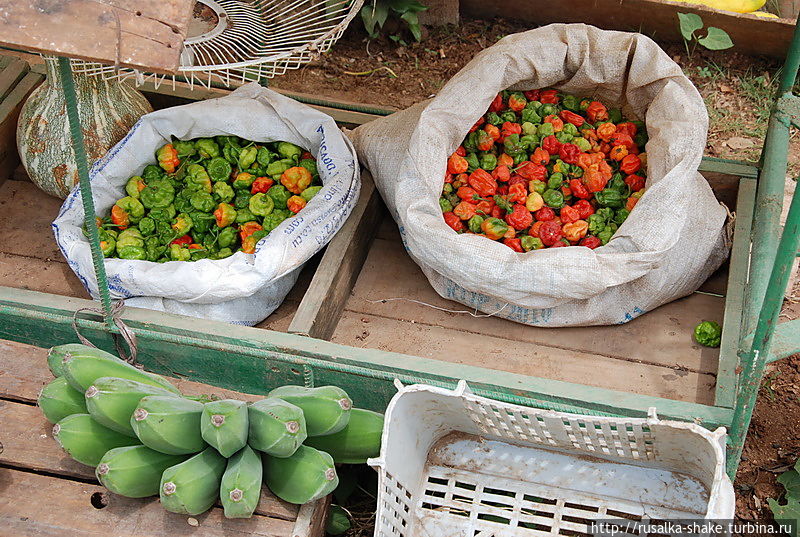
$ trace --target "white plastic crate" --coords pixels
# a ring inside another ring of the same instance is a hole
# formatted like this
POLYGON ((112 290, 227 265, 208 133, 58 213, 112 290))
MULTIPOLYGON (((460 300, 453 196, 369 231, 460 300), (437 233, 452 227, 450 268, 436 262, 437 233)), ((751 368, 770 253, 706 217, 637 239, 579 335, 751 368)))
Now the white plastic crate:
POLYGON ((731 519, 734 512, 733 486, 724 471, 726 430, 722 427, 713 432, 694 424, 658 420, 653 409, 647 419, 594 417, 541 410, 499 402, 472 394, 463 380, 454 391, 423 385, 401 386, 388 406, 380 456, 368 462, 379 472, 379 493, 375 537, 473 537, 588 536, 591 520, 648 521, 671 519, 731 519))

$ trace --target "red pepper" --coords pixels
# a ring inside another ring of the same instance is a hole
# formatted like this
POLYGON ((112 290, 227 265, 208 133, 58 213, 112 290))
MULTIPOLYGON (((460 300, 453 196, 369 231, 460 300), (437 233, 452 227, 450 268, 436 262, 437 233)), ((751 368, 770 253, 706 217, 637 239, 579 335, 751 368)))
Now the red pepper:
POLYGON ((466 149, 462 146, 460 146, 456 149, 455 154, 456 154, 463 157, 467 155, 466 149))
POLYGON ((468 220, 476 215, 476 205, 472 203, 466 201, 462 201, 453 209, 453 213, 462 220, 468 220))
POLYGON ((563 247, 569 246, 568 242, 566 239, 562 238, 561 239, 557 241, 552 245, 551 244, 550 248, 563 247))
POLYGON ((479 130, 477 138, 477 148, 482 151, 489 151, 494 145, 495 141, 493 137, 489 133, 484 130, 479 130))
POLYGON ((487 216, 491 215, 492 211, 495 206, 495 202, 492 198, 488 200, 482 200, 477 203, 476 208, 476 214, 483 216, 487 216))
POLYGON ((192 244, 193 240, 191 236, 187 234, 172 241, 170 244, 187 245, 192 244))
POLYGON ((630 154, 623 158, 620 164, 620 171, 628 175, 636 173, 641 167, 641 161, 637 155, 630 154))
POLYGON ((630 122, 625 122, 617 124, 617 132, 626 134, 632 138, 636 135, 638 130, 636 125, 630 122))
POLYGON ((473 201, 478 194, 473 188, 467 186, 463 186, 458 188, 456 192, 457 196, 461 199, 467 201, 473 201))
POLYGON ((549 135, 543 139, 541 144, 542 148, 546 150, 550 155, 558 154, 561 146, 561 142, 553 135, 549 135))
POLYGON ((571 206, 567 205, 560 210, 560 218, 563 223, 571 223, 581 219, 578 210, 571 206))
POLYGON ((310 152, 306 151, 302 153, 300 157, 300 160, 314 160, 314 158, 312 154, 310 152))
POLYGON ((515 173, 528 181, 533 180, 544 180, 547 174, 547 170, 545 166, 541 164, 535 164, 529 161, 525 161, 517 168, 515 173))
MULTIPOLYGON (((527 185, 529 181, 519 175, 514 174, 516 175, 511 176, 511 177, 507 183, 506 188, 509 189, 512 185, 521 184, 527 185)), ((507 191, 504 193, 506 194, 509 192, 507 191)))
POLYGON ((548 115, 543 120, 545 123, 549 123, 553 125, 553 129, 555 132, 559 132, 563 130, 564 123, 558 116, 554 115, 548 115))
MULTIPOLYGON (((587 199, 581 199, 572 206, 578 213, 580 219, 585 220, 591 215, 595 213, 595 209, 587 199)), ((562 212, 563 215, 563 209, 562 212)))
MULTIPOLYGON (((508 194, 509 184, 505 184, 503 185, 499 185, 497 191, 497 195, 499 195, 504 196, 508 194)), ((511 178, 509 182, 513 181, 513 177, 511 178)))
POLYGON ((641 197, 637 197, 631 196, 626 201, 625 207, 628 211, 632 211, 635 206, 638 202, 640 198, 641 197))
POLYGON ((545 246, 552 246, 563 237, 562 227, 554 221, 545 221, 539 229, 539 238, 545 246))
POLYGON ((492 171, 491 175, 498 181, 507 182, 510 178, 510 172, 508 166, 504 165, 499 165, 492 171))
POLYGON ((528 235, 538 238, 538 234, 541 227, 544 223, 543 221, 536 221, 530 228, 528 232, 528 235))
POLYGON ((521 245, 521 239, 517 238, 505 238, 502 242, 516 252, 525 253, 521 245))
POLYGON ((594 249, 602 245, 601 240, 595 236, 588 235, 579 241, 578 245, 587 247, 591 249, 594 249))
POLYGON ((556 104, 560 101, 557 94, 557 90, 551 89, 545 90, 540 91, 540 96, 539 101, 545 104, 556 104))
POLYGON ((552 208, 548 207, 543 207, 533 213, 537 221, 547 222, 548 221, 553 221, 555 218, 555 213, 552 208))
POLYGON ((444 183, 453 183, 454 179, 452 174, 447 174, 447 173, 445 174, 444 183))
POLYGON ((559 149, 558 153, 561 160, 568 164, 576 164, 579 156, 582 152, 579 147, 571 143, 563 143, 559 149))
POLYGON ((496 218, 502 218, 504 213, 504 212, 499 206, 495 205, 496 206, 493 206, 491 211, 490 216, 496 218))
POLYGON ((632 192, 636 192, 642 190, 645 186, 645 179, 638 175, 628 175, 625 179, 625 183, 629 186, 632 192))
POLYGON ((587 117, 591 123, 596 123, 599 121, 603 121, 608 120, 609 116, 608 115, 607 108, 601 103, 597 101, 592 101, 588 106, 586 110, 587 117))
POLYGON ((571 189, 568 187, 570 186, 562 185, 561 190, 564 197, 564 198, 568 200, 572 194, 571 189))
POLYGON ((504 141, 506 137, 510 136, 512 134, 522 134, 522 130, 521 125, 517 123, 505 122, 501 128, 501 136, 498 140, 498 142, 504 141))
POLYGON ((540 90, 536 89, 537 90, 531 90, 523 92, 524 96, 530 101, 538 101, 540 97, 540 90))
POLYGON ((484 117, 482 115, 470 129, 469 132, 473 132, 477 130, 485 121, 484 117))
POLYGON ((501 94, 498 94, 493 100, 489 107, 488 112, 499 112, 504 108, 502 96, 501 94))
POLYGON ((529 212, 523 203, 516 203, 513 207, 513 211, 507 214, 505 218, 506 223, 507 223, 516 230, 520 231, 530 227, 533 222, 533 215, 529 212))
POLYGON ((526 100, 519 99, 517 95, 512 94, 509 98, 508 103, 509 108, 515 112, 519 113, 524 109, 527 103, 526 100))
POLYGON ((638 148, 630 135, 624 132, 620 132, 618 127, 617 130, 611 138, 611 144, 614 146, 623 146, 630 152, 638 151, 638 148))
POLYGON ((491 136, 493 140, 497 141, 500 137, 500 130, 496 126, 491 124, 487 124, 484 128, 485 131, 491 136))
POLYGON ((496 194, 498 185, 494 178, 489 173, 479 167, 473 173, 469 175, 468 184, 482 197, 488 197, 496 194))
POLYGON ((455 231, 460 231, 464 229, 464 226, 460 218, 452 212, 444 212, 443 216, 445 223, 455 231))
POLYGON ((251 194, 261 193, 265 193, 274 185, 274 181, 267 177, 257 177, 254 181, 251 187, 251 194))
POLYGON ((514 185, 509 185, 509 190, 508 194, 509 198, 509 201, 513 203, 524 204, 526 201, 528 193, 527 190, 527 184, 523 179, 523 182, 512 184, 514 185))
POLYGON ((580 179, 571 179, 569 182, 570 192, 571 190, 572 195, 583 200, 589 199, 592 195, 585 186, 580 179))
POLYGON ((560 118, 565 122, 571 123, 577 127, 580 127, 585 121, 583 117, 579 115, 568 110, 563 110, 560 114, 560 118))
POLYGON ((549 164, 550 159, 550 155, 545 149, 537 147, 534 151, 532 156, 529 160, 535 164, 545 165, 549 164))
POLYGON ((469 166, 469 164, 465 158, 454 153, 449 157, 447 167, 447 173, 454 174, 458 174, 466 172, 469 166))

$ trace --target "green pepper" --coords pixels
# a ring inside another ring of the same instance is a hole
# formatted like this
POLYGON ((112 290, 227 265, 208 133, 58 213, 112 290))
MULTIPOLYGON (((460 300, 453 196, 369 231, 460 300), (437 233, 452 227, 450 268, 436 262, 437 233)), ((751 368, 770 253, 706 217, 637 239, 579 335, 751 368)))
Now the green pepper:
POLYGON ((151 235, 155 233, 156 225, 155 220, 149 217, 143 217, 139 222, 137 226, 143 236, 147 236, 151 235))
POLYGON ((146 184, 141 176, 132 176, 126 184, 125 190, 128 195, 133 198, 138 199, 140 198, 140 193, 146 186, 146 184))
POLYGON ((258 148, 256 160, 262 167, 268 166, 273 159, 273 154, 265 147, 263 146, 258 148))
POLYGON ((118 206, 128 214, 131 223, 136 224, 144 215, 144 207, 140 201, 130 196, 127 196, 122 198, 114 204, 118 206))
POLYGON ((270 214, 264 217, 262 224, 263 230, 268 233, 272 231, 277 228, 279 224, 285 220, 288 216, 285 211, 279 210, 275 210, 270 214))
POLYGON ((511 134, 504 139, 503 145, 506 153, 512 156, 521 152, 524 152, 525 146, 521 143, 519 134, 511 134))
POLYGON ((128 246, 137 246, 139 247, 144 246, 144 239, 139 230, 135 228, 128 228, 120 233, 117 238, 116 243, 118 253, 119 253, 119 249, 128 246))
POLYGON ((537 131, 538 135, 542 138, 554 134, 554 128, 552 123, 541 123, 538 127, 537 131))
POLYGON ((238 136, 230 135, 219 135, 214 137, 215 141, 217 142, 219 146, 223 146, 227 144, 241 145, 241 140, 238 136))
POLYGON ((523 122, 521 127, 522 129, 523 136, 528 135, 532 135, 536 134, 538 130, 538 126, 532 123, 528 122, 523 122))
POLYGON ((467 153, 474 153, 478 151, 477 146, 477 139, 478 133, 475 131, 468 134, 465 139, 462 145, 467 153))
POLYGON ((616 224, 620 225, 626 220, 630 213, 630 211, 624 207, 617 210, 613 220, 616 224))
POLYGON ((166 251, 166 247, 158 236, 152 236, 145 239, 145 247, 146 257, 148 261, 156 261, 164 255, 166 251))
POLYGON ((563 193, 559 190, 550 189, 545 191, 542 195, 545 205, 554 209, 561 209, 565 205, 564 197, 563 193))
POLYGON ((617 173, 613 175, 611 180, 607 183, 606 188, 612 190, 617 191, 621 197, 627 199, 630 195, 630 187, 624 180, 621 173, 617 173))
POLYGON ((206 169, 211 178, 216 181, 228 181, 232 172, 231 164, 225 159, 221 157, 217 157, 210 160, 206 165, 206 169))
POLYGON ((498 218, 492 217, 484 220, 481 225, 481 230, 485 233, 487 237, 493 240, 500 240, 508 231, 508 224, 504 221, 498 218))
POLYGON ((194 191, 191 195, 189 199, 193 208, 197 211, 208 213, 212 211, 216 204, 213 197, 209 193, 202 191, 194 191))
POLYGON ((476 153, 468 153, 465 159, 467 160, 468 166, 467 173, 471 173, 480 167, 480 162, 478 157, 476 153))
POLYGON ((482 233, 481 226, 484 220, 484 216, 476 215, 472 217, 468 222, 468 226, 470 230, 474 233, 482 233))
POLYGON ((322 186, 310 186, 301 192, 300 196, 308 202, 322 189, 322 186))
POLYGON ((256 216, 251 212, 248 206, 241 208, 237 208, 237 213, 235 222, 238 224, 242 224, 248 222, 256 220, 256 216))
POLYGON ((525 135, 520 138, 520 142, 523 146, 526 151, 531 151, 538 147, 540 141, 538 135, 525 135))
POLYGON ((204 233, 212 229, 215 223, 215 219, 214 215, 204 212, 193 212, 189 214, 192 220, 192 226, 193 232, 204 233))
POLYGON ((141 175, 144 180, 147 181, 155 179, 160 179, 165 177, 163 170, 159 166, 153 165, 147 165, 144 169, 141 175))
POLYGON ((240 190, 247 190, 249 191, 252 185, 256 178, 256 176, 250 173, 246 172, 239 172, 233 182, 233 189, 240 190))
POLYGON ((602 231, 605 228, 607 221, 602 214, 595 213, 586 218, 589 225, 588 230, 590 234, 596 235, 602 231))
POLYGON ((181 159, 195 155, 197 151, 194 145, 191 141, 175 141, 172 146, 176 149, 179 159, 181 159))
POLYGON ((170 222, 177 214, 175 206, 171 204, 167 207, 151 209, 148 214, 149 217, 156 221, 165 221, 170 222))
POLYGON ((543 104, 539 110, 539 114, 544 117, 551 115, 558 115, 558 110, 556 106, 552 104, 543 104))
POLYGON ((561 106, 566 109, 573 112, 577 112, 580 102, 580 98, 574 95, 567 94, 562 97, 560 102, 561 106))
POLYGON ((294 166, 294 164, 291 160, 284 159, 280 160, 277 160, 269 164, 266 169, 266 174, 277 181, 279 181, 280 177, 285 171, 294 166))
POLYGON ((106 233, 100 233, 100 245, 102 252, 105 257, 110 257, 115 253, 116 249, 116 239, 112 236, 106 233))
POLYGON ((171 244, 169 248, 169 255, 171 260, 176 261, 189 261, 191 258, 191 253, 189 249, 185 248, 178 244, 171 244))
POLYGON ((274 206, 279 209, 286 209, 288 199, 293 195, 282 185, 273 185, 267 193, 274 201, 274 206))
POLYGON ((597 234, 598 239, 601 241, 602 245, 606 245, 611 239, 616 230, 616 224, 608 224, 602 231, 597 234))
POLYGON ((586 139, 582 137, 574 137, 571 142, 579 148, 583 152, 588 152, 591 148, 591 143, 586 139))
POLYGON ((162 179, 155 179, 149 181, 144 189, 140 193, 140 199, 142 204, 149 209, 160 208, 167 207, 172 204, 175 198, 175 190, 169 181, 162 179))
POLYGON ((599 215, 603 218, 606 223, 612 221, 614 216, 614 209, 606 207, 602 207, 597 210, 595 214, 599 215))
POLYGON ((156 220, 156 235, 161 243, 165 244, 173 240, 177 236, 171 226, 171 218, 170 221, 166 221, 156 220))
POLYGON ((223 148, 222 152, 222 156, 229 164, 234 165, 238 164, 238 159, 240 152, 241 154, 242 148, 237 144, 226 143, 223 148))
POLYGON ((293 161, 293 163, 297 163, 301 154, 303 152, 301 148, 294 144, 287 142, 279 142, 277 146, 277 152, 281 155, 283 159, 289 159, 293 161))
POLYGON ((574 124, 567 122, 565 122, 562 129, 562 132, 565 132, 573 136, 573 137, 578 136, 578 129, 574 124))
POLYGON ((490 153, 484 153, 479 160, 480 164, 480 168, 490 172, 496 168, 497 164, 497 158, 494 154, 490 153))
POLYGON ((233 204, 236 209, 245 209, 249 206, 249 201, 252 195, 249 191, 243 190, 237 192, 233 204))
POLYGON ((264 193, 257 193, 250 198, 248 206, 252 213, 258 216, 265 216, 271 213, 275 206, 274 200, 269 196, 264 193))
POLYGON ((442 213, 450 212, 453 210, 453 206, 449 200, 443 197, 439 198, 439 203, 442 213))
POLYGON ((513 161, 513 165, 516 166, 520 165, 524 161, 528 160, 528 156, 526 152, 525 151, 521 151, 521 152, 510 155, 512 157, 513 161))
POLYGON ((529 189, 533 192, 537 193, 542 194, 547 190, 548 186, 544 181, 538 180, 533 180, 529 182, 529 189))
POLYGON ((525 252, 532 250, 542 249, 544 247, 543 242, 539 238, 528 235, 521 236, 521 246, 525 252))
POLYGON ((117 250, 119 257, 123 259, 134 260, 146 260, 147 256, 144 247, 140 246, 125 246, 121 248, 118 247, 117 250))
POLYGON ((531 110, 538 111, 541 107, 543 103, 537 100, 532 100, 528 102, 525 108, 525 109, 529 109, 531 110))
POLYGON ((195 143, 195 147, 201 157, 206 158, 212 158, 220 156, 220 150, 219 146, 213 139, 207 138, 200 138, 195 143))
POLYGON ((299 161, 299 166, 306 168, 310 172, 313 178, 319 176, 317 164, 315 160, 311 159, 303 159, 299 161))
POLYGON ((198 164, 190 164, 187 168, 187 172, 185 178, 186 184, 186 188, 190 190, 200 190, 209 193, 212 191, 212 183, 211 178, 205 168, 198 164))
POLYGON ((173 221, 172 226, 171 226, 175 233, 179 236, 187 234, 192 228, 193 222, 189 214, 185 213, 180 213, 173 221))
POLYGON ((490 112, 485 115, 486 122, 493 125, 498 126, 502 125, 503 121, 501 117, 495 112, 490 112))
POLYGON ((237 242, 238 234, 236 228, 232 226, 230 226, 222 229, 219 234, 217 240, 220 248, 225 248, 233 246, 237 242))
POLYGON ((521 119, 523 122, 527 122, 536 125, 540 124, 542 121, 541 117, 534 109, 526 107, 526 108, 522 110, 521 119))
POLYGON ((505 110, 500 116, 504 123, 505 122, 509 122, 513 123, 517 121, 517 117, 516 113, 512 110, 505 110))
POLYGON ((716 321, 703 321, 695 327, 694 332, 695 341, 701 345, 709 347, 719 347, 721 342, 722 328, 716 321))
POLYGON ((186 190, 182 190, 175 196, 174 203, 174 207, 178 213, 186 213, 191 212, 193 208, 189 200, 192 191, 186 190))
POLYGON ((249 147, 243 148, 239 155, 238 164, 239 169, 242 170, 248 169, 256 161, 258 150, 254 145, 249 147))
POLYGON ((449 194, 453 192, 454 191, 452 183, 445 183, 443 189, 443 193, 445 194, 449 194))
POLYGON ((617 108, 608 109, 608 113, 609 121, 616 124, 622 122, 622 113, 621 109, 617 108))
POLYGON ((456 192, 451 192, 453 193, 443 196, 449 201, 450 201, 452 207, 456 207, 462 200, 457 196, 456 192))
POLYGON ((213 184, 213 192, 217 199, 222 202, 228 203, 235 198, 235 193, 232 187, 228 183, 221 181, 219 181, 213 184))
POLYGON ((555 136, 558 141, 562 143, 569 143, 573 140, 574 136, 562 130, 562 131, 555 133, 555 136))
POLYGON ((211 257, 211 259, 219 260, 224 259, 233 255, 233 251, 229 248, 222 248, 217 252, 213 253, 210 257, 211 257))
POLYGON ((614 209, 620 208, 624 206, 626 200, 617 190, 613 190, 609 188, 603 190, 595 193, 595 199, 601 207, 608 207, 614 209))
POLYGON ((548 179, 547 186, 548 189, 559 189, 562 187, 564 180, 564 175, 561 173, 552 173, 548 179))

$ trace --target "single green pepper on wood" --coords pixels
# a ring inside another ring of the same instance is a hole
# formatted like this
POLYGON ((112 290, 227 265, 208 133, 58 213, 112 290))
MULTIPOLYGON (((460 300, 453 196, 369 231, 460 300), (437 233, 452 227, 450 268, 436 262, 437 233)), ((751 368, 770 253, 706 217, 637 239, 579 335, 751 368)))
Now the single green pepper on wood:
POLYGON ((719 347, 721 342, 722 328, 716 321, 703 321, 694 328, 694 335, 696 342, 704 346, 711 347, 719 347))

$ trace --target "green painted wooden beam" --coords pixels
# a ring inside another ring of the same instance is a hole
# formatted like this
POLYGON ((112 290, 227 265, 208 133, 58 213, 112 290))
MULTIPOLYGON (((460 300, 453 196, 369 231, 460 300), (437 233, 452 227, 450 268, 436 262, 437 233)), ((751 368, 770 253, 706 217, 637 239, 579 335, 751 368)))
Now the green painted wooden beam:
MULTIPOLYGON (((453 388, 458 379, 465 379, 477 393, 508 402, 570 412, 641 417, 653 406, 663 418, 698 422, 711 428, 729 423, 733 413, 728 409, 618 391, 376 350, 355 348, 307 337, 128 307, 122 317, 136 332, 142 364, 151 370, 250 393, 264 393, 281 383, 314 384, 335 383, 352 392, 357 405, 382 410, 395 391, 392 381, 396 378, 407 384, 420 382, 453 388)), ((0 287, 0 337, 46 347, 76 340, 71 325, 74 310, 93 303, 86 300, 0 287)), ((81 332, 106 350, 113 351, 113 340, 99 317, 78 320, 81 332)))

